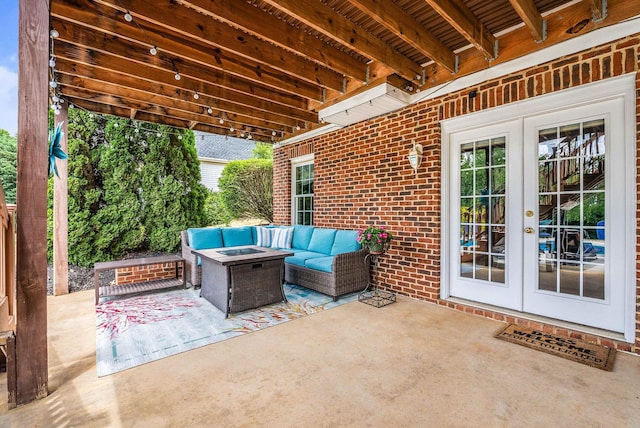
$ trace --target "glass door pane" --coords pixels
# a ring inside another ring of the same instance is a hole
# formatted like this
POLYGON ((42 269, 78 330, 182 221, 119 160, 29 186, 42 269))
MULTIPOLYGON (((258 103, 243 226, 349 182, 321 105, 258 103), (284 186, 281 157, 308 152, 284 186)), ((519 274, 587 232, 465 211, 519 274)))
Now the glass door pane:
POLYGON ((605 299, 605 259, 606 237, 604 232, 605 222, 605 157, 606 139, 604 118, 538 130, 538 199, 539 203, 538 262, 538 291, 575 296, 580 298, 605 299))
POLYGON ((460 146, 459 183, 460 229, 459 244, 460 264, 459 277, 504 284, 506 264, 505 243, 505 209, 506 174, 505 137, 498 137, 465 143, 460 146))

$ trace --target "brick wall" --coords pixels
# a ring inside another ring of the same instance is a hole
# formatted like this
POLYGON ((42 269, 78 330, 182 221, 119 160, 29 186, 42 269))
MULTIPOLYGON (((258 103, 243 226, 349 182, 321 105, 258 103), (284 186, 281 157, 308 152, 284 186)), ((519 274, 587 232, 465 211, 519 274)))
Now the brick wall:
MULTIPOLYGON (((424 101, 388 115, 368 120, 313 139, 277 148, 274 154, 274 223, 290 224, 290 207, 291 158, 313 152, 315 168, 315 201, 314 224, 319 226, 353 229, 373 222, 383 224, 396 235, 391 250, 379 267, 380 275, 393 290, 404 295, 486 317, 513 322, 547 331, 552 331, 634 352, 640 353, 640 297, 637 301, 637 324, 635 344, 618 342, 498 313, 440 300, 440 218, 441 120, 458 116, 535 97, 540 95, 631 72, 638 72, 640 36, 636 35, 482 83, 436 99, 424 101), (413 140, 424 145, 424 159, 416 175, 405 158, 413 140), (478 95, 471 99, 468 95, 473 89, 478 95)), ((638 97, 637 104, 640 112, 640 74, 637 78, 638 97)), ((637 281, 637 296, 640 296, 640 282, 637 281)), ((640 274, 640 257, 636 269, 640 274)), ((640 236, 637 249, 640 255, 640 236)), ((640 196, 640 181, 637 187, 640 196)), ((640 142, 640 121, 638 126, 640 142)))
MULTIPOLYGON (((151 265, 117 269, 115 272, 115 279, 116 285, 120 285, 164 279, 172 279, 176 277, 175 271, 176 267, 176 263, 161 263, 151 265)), ((178 277, 180 277, 182 269, 182 265, 178 265, 178 277)))

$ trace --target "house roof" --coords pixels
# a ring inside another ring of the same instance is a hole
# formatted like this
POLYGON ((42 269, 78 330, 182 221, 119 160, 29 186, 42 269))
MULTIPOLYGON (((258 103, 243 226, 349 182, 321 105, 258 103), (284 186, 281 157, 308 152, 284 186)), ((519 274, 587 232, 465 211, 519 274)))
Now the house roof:
MULTIPOLYGON (((58 37, 52 39, 52 80, 57 81, 49 96, 60 95, 74 105, 91 111, 224 135, 252 134, 255 140, 276 142, 317 129, 324 122, 333 123, 325 111, 374 87, 391 86, 394 92, 409 94, 423 93, 461 78, 625 20, 638 14, 637 0, 606 1, 602 0, 397 0, 384 2, 371 0, 179 0, 51 0, 51 25, 58 37)), ((342 108, 343 114, 356 113, 342 108)))
POLYGON ((201 132, 195 132, 195 141, 197 153, 199 158, 206 158, 230 160, 238 160, 249 159, 253 157, 253 150, 256 145, 255 141, 239 138, 201 132))

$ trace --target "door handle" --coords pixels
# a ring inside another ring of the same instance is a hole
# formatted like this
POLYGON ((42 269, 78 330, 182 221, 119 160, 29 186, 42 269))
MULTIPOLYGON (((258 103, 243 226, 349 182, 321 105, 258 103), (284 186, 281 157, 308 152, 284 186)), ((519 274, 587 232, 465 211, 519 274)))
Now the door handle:
POLYGON ((525 233, 532 234, 534 233, 534 228, 530 227, 527 227, 524 229, 525 233))

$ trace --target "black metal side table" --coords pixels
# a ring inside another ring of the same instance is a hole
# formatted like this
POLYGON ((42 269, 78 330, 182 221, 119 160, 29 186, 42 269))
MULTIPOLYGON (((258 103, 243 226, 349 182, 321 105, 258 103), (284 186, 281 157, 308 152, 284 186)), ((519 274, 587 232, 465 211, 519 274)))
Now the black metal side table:
MULTIPOLYGON (((358 295, 358 300, 363 303, 379 308, 390 304, 396 302, 396 294, 379 288, 379 283, 377 282, 369 282, 366 288, 358 295)), ((366 262, 368 258, 372 268, 372 275, 376 276, 378 270, 377 267, 379 259, 383 254, 373 254, 369 253, 364 257, 366 262)))

